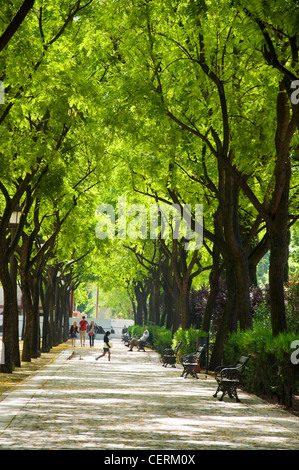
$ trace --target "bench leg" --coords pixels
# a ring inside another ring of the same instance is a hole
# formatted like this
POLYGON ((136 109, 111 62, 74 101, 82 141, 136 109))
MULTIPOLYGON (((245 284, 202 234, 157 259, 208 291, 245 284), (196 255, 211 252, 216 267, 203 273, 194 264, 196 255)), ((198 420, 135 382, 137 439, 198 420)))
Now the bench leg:
POLYGON ((182 374, 181 377, 187 378, 187 377, 189 374, 197 379, 199 379, 195 370, 195 366, 191 365, 193 366, 186 365, 185 367, 184 365, 184 369, 182 374))
POLYGON ((236 402, 240 402, 240 400, 237 393, 237 386, 233 386, 231 390, 230 389, 230 394, 228 395, 232 398, 235 398, 236 400, 236 402))
POLYGON ((214 395, 213 396, 213 397, 217 397, 217 395, 221 388, 219 384, 217 388, 217 389, 214 395))
POLYGON ((238 396, 237 391, 237 385, 230 385, 228 386, 223 384, 219 384, 218 389, 217 387, 216 393, 212 396, 216 397, 219 391, 222 391, 222 395, 219 399, 219 401, 223 401, 224 396, 227 394, 228 394, 230 398, 235 398, 236 400, 236 402, 241 402, 238 396))
POLYGON ((232 398, 230 391, 225 386, 223 387, 220 386, 220 390, 219 391, 221 390, 222 391, 222 395, 219 399, 219 401, 223 401, 224 396, 227 394, 231 397, 229 398, 232 398))
POLYGON ((171 365, 174 368, 176 368, 176 358, 174 357, 170 357, 172 358, 164 358, 163 363, 163 367, 167 367, 167 365, 171 365))
POLYGON ((181 375, 181 377, 187 378, 187 377, 189 373, 188 367, 184 366, 184 369, 181 375))

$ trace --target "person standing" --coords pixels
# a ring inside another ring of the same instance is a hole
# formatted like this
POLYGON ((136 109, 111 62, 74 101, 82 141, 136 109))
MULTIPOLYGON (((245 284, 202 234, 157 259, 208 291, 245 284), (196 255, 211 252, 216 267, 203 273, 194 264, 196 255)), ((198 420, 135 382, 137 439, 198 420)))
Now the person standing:
POLYGON ((79 328, 80 338, 81 346, 85 347, 86 335, 87 327, 88 323, 83 314, 81 321, 79 323, 79 328))
POLYGON ((108 361, 110 361, 111 353, 110 355, 110 350, 111 346, 109 342, 110 331, 107 331, 105 335, 103 340, 104 342, 103 354, 95 358, 95 360, 97 360, 102 357, 106 355, 107 352, 108 354, 108 361))
POLYGON ((94 347, 95 332, 94 323, 92 320, 90 324, 90 329, 88 333, 89 337, 90 347, 94 347))
POLYGON ((70 334, 72 343, 72 347, 75 347, 76 345, 76 339, 78 331, 77 323, 75 320, 74 322, 70 329, 70 334))

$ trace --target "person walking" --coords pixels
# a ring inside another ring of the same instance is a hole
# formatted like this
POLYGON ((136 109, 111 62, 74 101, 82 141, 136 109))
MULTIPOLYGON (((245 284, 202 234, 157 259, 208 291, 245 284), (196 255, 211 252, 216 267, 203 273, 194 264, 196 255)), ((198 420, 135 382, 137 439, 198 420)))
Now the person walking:
POLYGON ((78 330, 77 323, 75 320, 74 322, 70 329, 70 333, 72 345, 72 347, 75 347, 76 345, 76 341, 78 330))
POLYGON ((79 323, 79 328, 80 338, 81 346, 85 347, 86 335, 87 327, 88 323, 83 314, 81 321, 79 323))
POLYGON ((94 347, 95 332, 94 323, 95 322, 91 321, 90 326, 89 332, 88 333, 89 337, 90 347, 94 347))
POLYGON ((110 350, 111 346, 109 342, 110 331, 107 331, 105 335, 103 340, 104 342, 103 354, 95 358, 95 360, 97 360, 102 357, 106 355, 107 352, 108 354, 108 361, 110 361, 111 353, 110 355, 110 350))

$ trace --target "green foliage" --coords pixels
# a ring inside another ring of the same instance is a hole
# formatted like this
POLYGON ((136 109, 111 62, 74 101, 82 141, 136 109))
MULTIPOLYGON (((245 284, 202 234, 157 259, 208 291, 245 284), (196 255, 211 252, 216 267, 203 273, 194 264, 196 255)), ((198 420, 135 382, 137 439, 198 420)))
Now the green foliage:
POLYGON ((143 326, 137 325, 130 325, 127 330, 128 330, 128 334, 131 334, 132 339, 135 335, 138 338, 142 336, 143 333, 145 328, 143 326))
MULTIPOLYGON (((161 199, 172 203, 171 190, 181 202, 198 203, 204 202, 205 228, 213 233, 219 175, 213 149, 220 143, 224 129, 222 111, 217 88, 211 79, 211 73, 216 74, 223 84, 230 129, 229 144, 235 167, 246 176, 246 180, 260 201, 270 198, 275 160, 274 140, 276 124, 275 102, 280 74, 267 66, 260 51, 264 49, 263 37, 253 18, 264 20, 272 35, 279 31, 281 45, 277 49, 279 59, 285 55, 284 30, 292 37, 298 24, 298 8, 294 0, 290 0, 284 5, 274 0, 254 0, 250 4, 244 0, 164 2, 130 2, 126 0, 99 2, 86 2, 86 7, 74 0, 43 1, 39 0, 0 56, 0 74, 6 86, 5 106, 0 106, 0 177, 3 187, 0 194, 0 213, 4 211, 4 188, 12 195, 27 175, 36 170, 30 191, 39 199, 43 221, 41 232, 46 240, 51 236, 56 220, 53 214, 58 210, 62 225, 55 249, 56 259, 73 259, 91 251, 74 269, 81 282, 97 282, 105 296, 105 306, 129 310, 129 295, 133 296, 133 282, 149 275, 120 240, 95 240, 96 206, 102 202, 115 204, 119 195, 126 194, 128 203, 147 204, 161 199), (126 297, 123 304, 118 297, 126 297)), ((288 328, 298 333, 298 291, 291 285, 287 288, 288 328)), ((256 217, 256 210, 241 193, 239 208, 244 231, 250 232, 256 217)), ((174 341, 183 340, 182 352, 192 352, 196 346, 197 330, 177 331, 174 341)), ((255 331, 270 324, 265 305, 255 309, 255 331)), ((296 213, 298 171, 292 168, 292 213, 296 213)), ((2 8, 0 30, 4 30, 12 15, 12 2, 2 8)), ((157 247, 149 243, 144 245, 136 241, 137 251, 149 257, 157 247)), ((155 339, 159 349, 169 340, 168 332, 160 330, 155 339)), ((209 252, 202 249, 200 255, 201 266, 211 265, 209 252)), ((298 262, 296 237, 291 252, 294 262, 298 262)), ((30 231, 33 219, 33 208, 28 217, 26 230, 30 231)), ((195 280, 202 285, 202 275, 208 276, 208 270, 195 280)), ((24 203, 25 193, 19 203, 24 203)))
POLYGON ((183 341, 178 354, 178 361, 183 355, 192 353, 196 351, 197 339, 198 337, 203 336, 203 337, 207 336, 207 333, 201 330, 198 330, 192 327, 188 329, 182 330, 184 329, 180 328, 174 333, 172 347, 174 348, 178 342, 183 341))
POLYGON ((242 353, 252 355, 244 376, 244 383, 247 389, 251 392, 268 396, 276 395, 281 403, 287 405, 291 405, 292 394, 298 394, 299 390, 299 366, 291 363, 291 355, 293 351, 291 344, 299 337, 294 333, 286 333, 273 337, 269 329, 258 326, 253 330, 239 331, 230 335, 228 342, 225 346, 224 357, 224 364, 233 364, 242 353))
POLYGON ((255 307, 253 315, 253 329, 255 330, 260 328, 265 329, 271 330, 271 316, 269 308, 267 306, 265 301, 255 307))
POLYGON ((153 325, 149 327, 149 330, 153 337, 153 344, 156 351, 157 351, 161 356, 165 348, 167 348, 171 346, 172 338, 172 332, 164 327, 159 327, 153 325))

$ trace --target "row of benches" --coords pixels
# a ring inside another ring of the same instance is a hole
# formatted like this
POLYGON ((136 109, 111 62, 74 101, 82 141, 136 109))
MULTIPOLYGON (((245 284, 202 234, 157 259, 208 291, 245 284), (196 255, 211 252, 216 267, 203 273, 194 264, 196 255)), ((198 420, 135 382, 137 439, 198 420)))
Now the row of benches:
MULTIPOLYGON (((237 402, 241 402, 236 391, 243 383, 243 373, 246 365, 251 356, 247 356, 242 354, 234 364, 227 366, 220 366, 215 369, 215 378, 218 384, 216 392, 213 396, 217 397, 218 393, 222 391, 222 395, 220 398, 220 402, 226 394, 231 398, 235 398, 237 402)), ((192 354, 184 355, 182 359, 183 372, 180 376, 185 378, 189 375, 198 379, 198 374, 200 371, 200 364, 201 356, 206 353, 206 346, 204 345, 198 347, 197 351, 192 354)), ((176 367, 177 358, 178 352, 181 346, 182 342, 178 342, 177 346, 173 349, 165 349, 162 358, 162 366, 167 367, 167 365, 171 365, 172 367, 176 367)))
MULTIPOLYGON (((213 396, 217 397, 218 393, 222 391, 222 395, 220 398, 220 402, 226 394, 231 398, 235 398, 237 402, 240 402, 237 392, 237 390, 243 383, 243 373, 246 365, 251 356, 247 356, 242 354, 234 364, 227 366, 220 366, 215 369, 215 378, 218 384, 216 392, 213 396)), ((198 346, 197 350, 191 354, 184 355, 181 362, 183 369, 181 376, 185 378, 189 375, 197 379, 200 372, 200 364, 201 358, 205 353, 208 357, 208 351, 205 343, 198 346)), ((162 366, 165 367, 169 366, 176 367, 178 353, 183 342, 178 342, 174 349, 170 348, 165 349, 162 358, 162 366)), ((130 343, 131 337, 127 335, 123 335, 122 339, 125 345, 129 347, 130 343)), ((145 351, 146 343, 139 341, 138 350, 141 351, 145 351)))

